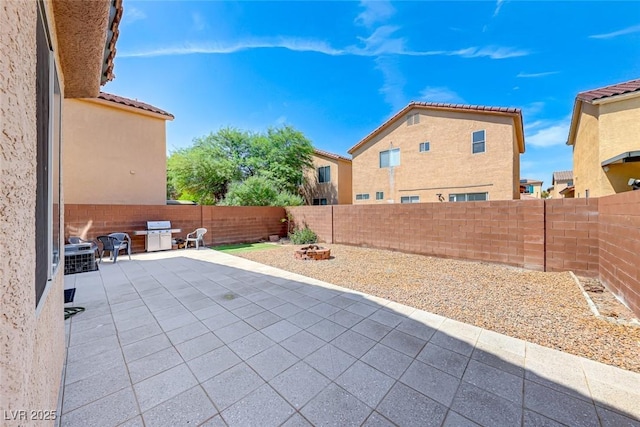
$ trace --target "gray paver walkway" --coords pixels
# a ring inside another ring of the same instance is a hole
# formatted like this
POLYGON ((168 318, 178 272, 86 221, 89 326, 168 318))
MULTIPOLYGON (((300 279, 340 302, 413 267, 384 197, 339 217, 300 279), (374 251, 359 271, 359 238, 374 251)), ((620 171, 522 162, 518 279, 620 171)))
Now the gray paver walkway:
POLYGON ((137 255, 114 264, 105 261, 97 272, 65 276, 65 287, 77 287, 75 306, 86 306, 86 311, 66 321, 68 347, 61 422, 63 426, 265 426, 292 425, 345 426, 356 425, 447 426, 524 426, 547 425, 596 426, 640 426, 640 375, 547 348, 378 298, 210 250, 186 250, 137 255))

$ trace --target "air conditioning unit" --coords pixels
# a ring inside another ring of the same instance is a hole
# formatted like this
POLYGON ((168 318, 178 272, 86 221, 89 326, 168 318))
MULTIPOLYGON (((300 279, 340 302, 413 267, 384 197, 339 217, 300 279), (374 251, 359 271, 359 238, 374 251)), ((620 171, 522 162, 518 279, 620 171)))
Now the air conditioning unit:
POLYGON ((93 271, 98 271, 98 265, 96 261, 96 247, 90 243, 81 243, 79 244, 73 244, 65 245, 65 262, 64 275, 93 271))

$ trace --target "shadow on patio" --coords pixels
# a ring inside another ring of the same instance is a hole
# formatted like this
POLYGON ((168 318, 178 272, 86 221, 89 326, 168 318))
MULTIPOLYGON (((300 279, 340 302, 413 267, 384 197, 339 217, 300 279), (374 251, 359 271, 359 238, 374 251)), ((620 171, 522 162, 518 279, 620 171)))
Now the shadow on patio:
POLYGON ((492 426, 539 425, 605 426, 640 425, 639 375, 408 307, 214 251, 195 250, 138 255, 115 264, 103 263, 99 272, 66 276, 66 287, 77 287, 75 305, 88 309, 67 321, 67 355, 61 425, 139 426, 155 426, 204 425, 208 426, 347 425, 492 426))

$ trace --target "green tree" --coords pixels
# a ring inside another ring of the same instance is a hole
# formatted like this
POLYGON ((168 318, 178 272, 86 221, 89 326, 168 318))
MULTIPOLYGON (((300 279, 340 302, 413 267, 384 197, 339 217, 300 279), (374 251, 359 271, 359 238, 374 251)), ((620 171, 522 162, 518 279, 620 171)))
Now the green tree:
POLYGON ((278 190, 272 181, 268 177, 256 175, 248 178, 241 182, 239 181, 231 184, 224 200, 223 204, 231 206, 291 206, 302 205, 304 201, 300 196, 291 193, 285 190, 278 190))
POLYGON ((252 133, 232 128, 224 128, 205 137, 195 139, 191 147, 177 150, 170 155, 167 164, 167 187, 175 194, 183 198, 187 195, 201 204, 214 204, 223 200, 232 186, 235 193, 225 199, 225 204, 256 204, 258 199, 264 204, 265 182, 274 190, 273 197, 279 197, 279 204, 288 200, 293 203, 301 182, 303 182, 305 169, 312 166, 313 147, 310 141, 300 132, 289 126, 278 128, 269 128, 266 133, 252 133), (252 181, 245 187, 239 186, 250 177, 261 177, 265 180, 252 181))

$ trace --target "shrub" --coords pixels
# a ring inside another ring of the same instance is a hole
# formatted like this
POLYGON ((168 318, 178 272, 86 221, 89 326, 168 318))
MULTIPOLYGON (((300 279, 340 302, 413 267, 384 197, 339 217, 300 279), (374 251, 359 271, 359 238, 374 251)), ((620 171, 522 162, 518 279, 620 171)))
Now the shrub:
POLYGON ((306 226, 305 228, 296 230, 289 235, 290 240, 295 244, 308 244, 317 242, 317 237, 316 233, 306 226))

